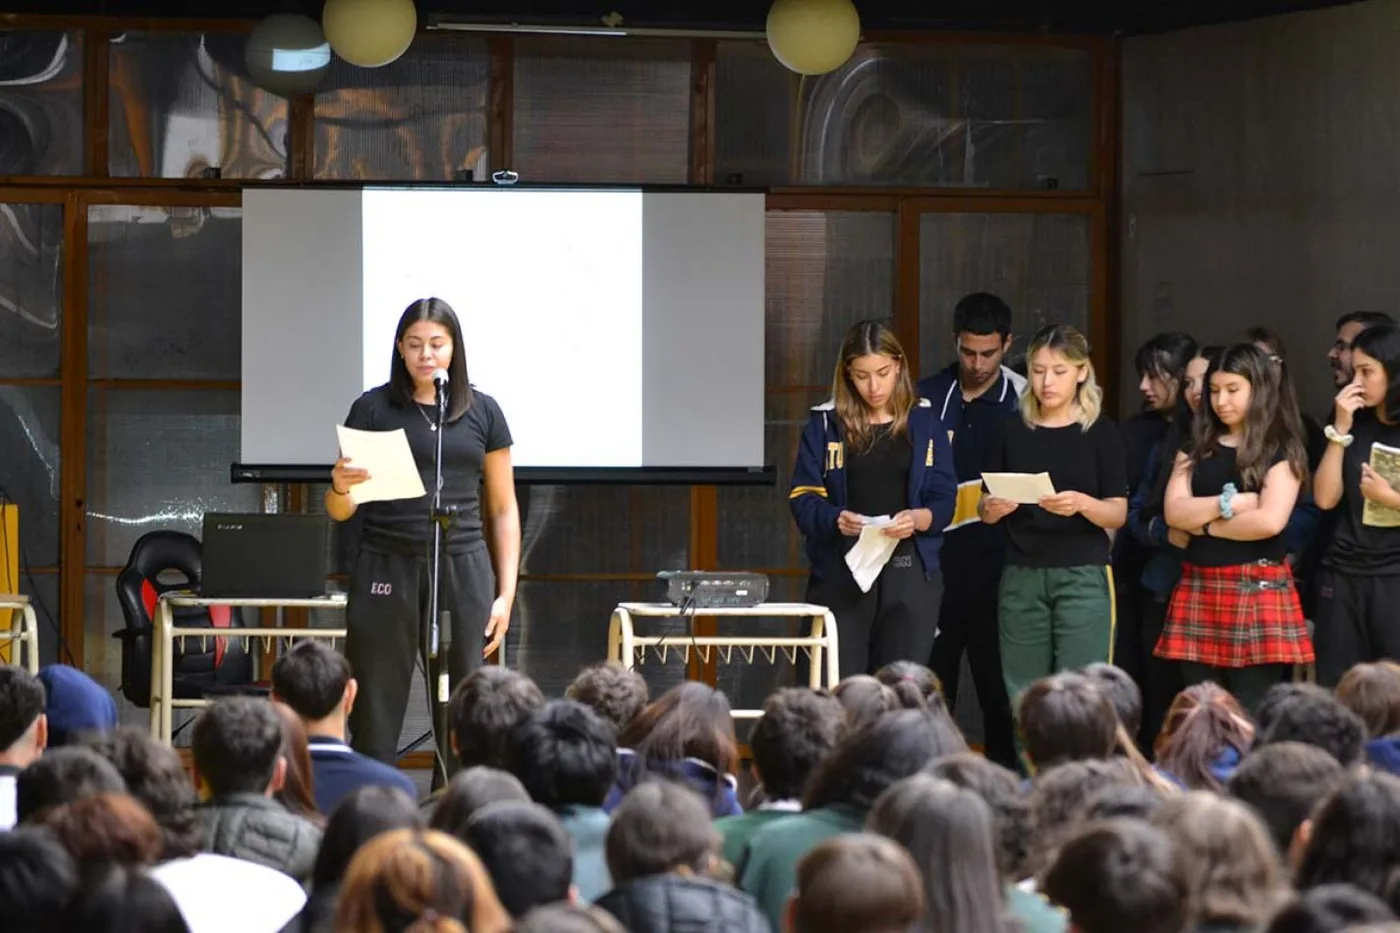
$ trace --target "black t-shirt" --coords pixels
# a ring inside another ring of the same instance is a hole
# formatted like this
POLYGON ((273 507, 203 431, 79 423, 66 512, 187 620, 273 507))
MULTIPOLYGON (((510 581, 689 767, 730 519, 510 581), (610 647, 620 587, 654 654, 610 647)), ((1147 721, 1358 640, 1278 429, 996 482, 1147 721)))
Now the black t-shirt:
POLYGON ((1389 447, 1400 448, 1400 426, 1381 424, 1370 409, 1356 412, 1351 432, 1355 440, 1344 452, 1342 475, 1343 490, 1340 504, 1334 511, 1336 518, 1335 531, 1323 561, 1324 566, 1346 573, 1365 575, 1383 575, 1400 574, 1400 528, 1367 527, 1362 521, 1365 500, 1360 491, 1361 465, 1370 461, 1372 444, 1378 442, 1389 447))
MULTIPOLYGON (((1207 567, 1235 566, 1262 560, 1283 561, 1287 554, 1287 542, 1284 533, 1270 538, 1251 541, 1234 541, 1203 535, 1193 535, 1187 549, 1186 561, 1192 564, 1207 567)), ((1239 492, 1258 492, 1258 489, 1247 489, 1237 468, 1237 452, 1235 448, 1218 445, 1213 455, 1193 464, 1191 482, 1191 494, 1196 497, 1219 496, 1226 483, 1233 483, 1239 492)), ((1280 451, 1270 460, 1270 468, 1285 459, 1280 451)))
POLYGON ((872 425, 875 440, 869 450, 856 454, 847 449, 846 468, 847 503, 850 510, 866 516, 892 515, 908 508, 908 481, 913 452, 908 430, 898 436, 891 435, 891 424, 872 425))
MULTIPOLYGON (((394 401, 386 384, 365 392, 353 403, 344 425, 361 430, 388 431, 403 428, 427 493, 418 499, 371 502, 358 507, 363 518, 362 545, 371 549, 418 554, 433 540, 429 516, 437 435, 431 428, 436 416, 435 406, 415 403, 407 407, 394 401)), ((504 415, 494 398, 474 390, 471 406, 459 419, 443 427, 443 505, 457 507, 457 517, 444 538, 445 547, 452 553, 462 553, 483 540, 480 499, 483 465, 487 453, 511 446, 512 440, 504 415)))
MULTIPOLYGON (((991 456, 985 472, 1049 473, 1056 492, 1077 491, 1101 500, 1128 497, 1125 448, 1117 425, 1102 416, 1086 431, 1078 424, 1055 428, 1030 427, 1020 418, 1007 419, 1000 449, 991 456)), ((1109 564, 1110 552, 1108 533, 1082 515, 1056 516, 1035 505, 1022 505, 1000 522, 1007 528, 1008 564, 1033 567, 1065 567, 1109 564)))

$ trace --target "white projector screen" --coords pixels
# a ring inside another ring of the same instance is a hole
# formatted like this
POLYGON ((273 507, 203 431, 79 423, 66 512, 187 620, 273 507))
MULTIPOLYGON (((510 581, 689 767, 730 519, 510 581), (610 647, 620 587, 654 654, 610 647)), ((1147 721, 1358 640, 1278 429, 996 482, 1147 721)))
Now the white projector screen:
POLYGON ((450 302, 462 320, 468 376, 476 387, 498 399, 514 436, 513 460, 518 468, 646 468, 751 469, 764 465, 764 196, 760 193, 656 192, 623 189, 371 188, 360 190, 259 189, 245 191, 243 203, 243 371, 241 460, 244 465, 325 466, 336 456, 334 429, 359 393, 387 381, 397 319, 413 300, 435 296, 450 302))

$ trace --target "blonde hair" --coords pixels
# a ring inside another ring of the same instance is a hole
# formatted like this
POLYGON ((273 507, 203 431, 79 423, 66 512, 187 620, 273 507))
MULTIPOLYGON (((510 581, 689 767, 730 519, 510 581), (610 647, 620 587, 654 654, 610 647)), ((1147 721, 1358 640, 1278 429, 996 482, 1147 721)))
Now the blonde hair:
MULTIPOLYGON (((1079 411, 1076 421, 1085 432, 1093 426, 1102 413, 1103 391, 1097 383, 1088 340, 1079 330, 1068 324, 1052 324, 1035 333, 1026 355, 1028 370, 1039 350, 1045 349, 1062 355, 1071 365, 1084 367, 1087 377, 1077 387, 1074 402, 1079 411)), ((1021 396, 1020 411, 1026 425, 1034 430, 1041 414, 1039 401, 1035 394, 1033 382, 1021 396)))
POLYGON ((885 323, 875 320, 866 320, 857 323, 848 330, 842 342, 833 378, 832 395, 836 413, 844 433, 847 447, 854 452, 861 453, 869 449, 874 440, 868 407, 850 380, 848 368, 855 359, 869 355, 877 355, 895 359, 901 368, 889 403, 895 417, 890 430, 893 437, 906 432, 909 413, 919 401, 903 348, 893 332, 885 323))
POLYGON ((436 830, 400 829, 378 835, 358 850, 347 869, 333 928, 348 933, 385 933, 391 929, 411 933, 505 933, 512 924, 480 859, 459 840, 436 830))

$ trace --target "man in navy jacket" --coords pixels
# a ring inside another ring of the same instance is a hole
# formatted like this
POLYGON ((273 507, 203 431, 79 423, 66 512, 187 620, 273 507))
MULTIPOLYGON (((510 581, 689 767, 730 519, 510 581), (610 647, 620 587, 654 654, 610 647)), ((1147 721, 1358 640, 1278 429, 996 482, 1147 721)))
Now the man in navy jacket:
POLYGON ((998 297, 978 292, 965 297, 954 307, 954 334, 957 350, 957 362, 918 383, 920 394, 931 401, 952 445, 959 486, 956 513, 947 528, 943 562, 946 583, 940 617, 940 632, 929 663, 941 681, 950 707, 956 702, 962 657, 965 650, 983 718, 987 757, 1009 767, 1016 767, 1011 709, 1003 679, 999 647, 997 594, 1004 556, 1004 531, 981 523, 976 509, 982 493, 982 472, 988 453, 1000 442, 1003 420, 1016 415, 1026 380, 1001 364, 1012 342, 1011 309, 998 297))
POLYGON ((274 665, 272 672, 273 695, 301 717, 307 731, 316 804, 321 813, 329 815, 342 799, 363 785, 383 785, 402 789, 412 800, 417 798, 416 786, 404 772, 350 749, 346 742, 346 723, 357 693, 357 683, 353 678, 348 660, 320 639, 308 639, 295 644, 274 665))

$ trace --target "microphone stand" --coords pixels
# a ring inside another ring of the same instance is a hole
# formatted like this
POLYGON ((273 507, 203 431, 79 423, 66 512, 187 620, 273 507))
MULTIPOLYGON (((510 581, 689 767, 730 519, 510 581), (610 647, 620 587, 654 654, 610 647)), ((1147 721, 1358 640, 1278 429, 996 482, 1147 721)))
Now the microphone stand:
POLYGON ((442 563, 442 548, 444 532, 455 519, 455 510, 442 508, 442 452, 448 395, 446 382, 436 382, 437 413, 435 434, 434 483, 430 514, 433 530, 429 588, 427 674, 431 717, 435 748, 435 763, 432 786, 435 790, 445 785, 455 769, 451 751, 448 706, 451 691, 450 670, 446 654, 452 639, 451 612, 441 609, 442 563))

